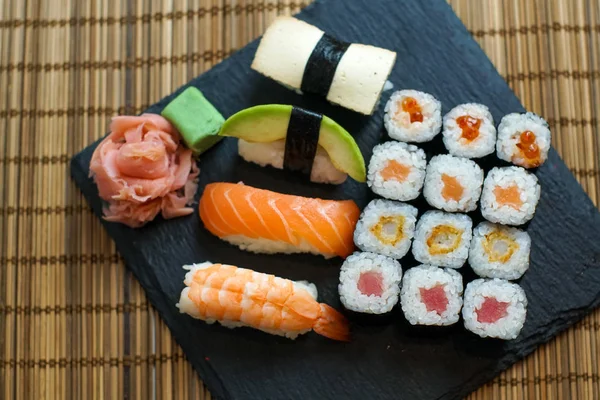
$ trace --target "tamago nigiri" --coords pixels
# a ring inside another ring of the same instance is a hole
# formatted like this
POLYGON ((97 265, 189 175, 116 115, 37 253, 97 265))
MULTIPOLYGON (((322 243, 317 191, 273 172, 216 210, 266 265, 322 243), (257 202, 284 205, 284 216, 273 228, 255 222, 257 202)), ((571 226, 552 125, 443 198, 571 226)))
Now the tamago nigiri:
POLYGON ((333 308, 325 304, 317 302, 317 291, 315 286, 306 282, 296 282, 271 275, 229 265, 205 262, 183 267, 189 270, 185 277, 185 287, 181 293, 180 301, 177 305, 181 312, 211 324, 217 321, 222 325, 229 328, 242 327, 251 327, 275 335, 284 336, 293 339, 312 330, 316 333, 334 340, 349 341, 349 326, 345 317, 333 308))

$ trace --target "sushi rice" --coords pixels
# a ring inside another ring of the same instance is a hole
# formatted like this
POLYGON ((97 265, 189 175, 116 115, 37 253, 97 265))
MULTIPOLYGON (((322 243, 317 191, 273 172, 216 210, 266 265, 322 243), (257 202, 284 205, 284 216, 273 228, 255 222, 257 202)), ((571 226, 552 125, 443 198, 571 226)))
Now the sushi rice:
POLYGON ((498 278, 510 280, 518 279, 526 272, 529 267, 529 261, 531 245, 531 239, 528 233, 519 229, 491 223, 487 222, 482 222, 474 229, 469 254, 469 263, 475 273, 480 276, 486 278, 498 278))
POLYGON ((414 233, 418 211, 415 207, 403 203, 387 200, 375 199, 366 206, 356 226, 354 234, 354 242, 361 250, 380 254, 398 259, 404 257, 409 250, 414 233))
POLYGON ((542 164, 546 161, 551 144, 551 133, 547 122, 543 118, 533 113, 530 112, 522 114, 516 113, 509 114, 503 117, 498 128, 498 138, 496 146, 497 154, 498 158, 526 168, 533 168, 542 164), (532 154, 524 151, 533 145, 532 154), (527 140, 527 135, 529 135, 529 140, 527 140))
POLYGON ((342 304, 349 310, 357 312, 372 314, 383 314, 391 311, 398 301, 402 272, 400 263, 394 259, 373 253, 367 252, 356 252, 345 260, 340 271, 338 288, 342 304))
POLYGON ((414 258, 421 263, 448 267, 457 269, 462 267, 467 259, 472 233, 472 223, 471 218, 463 214, 456 214, 446 213, 439 211, 428 211, 421 216, 417 223, 415 235, 413 240, 412 251, 414 258))
POLYGON ((383 197, 394 200, 407 201, 417 198, 421 192, 425 176, 427 162, 425 152, 416 146, 403 143, 390 141, 377 145, 373 149, 373 153, 368 168, 367 179, 367 183, 373 192, 383 197))
MULTIPOLYGON (((250 142, 243 139, 238 139, 238 151, 240 156, 246 161, 255 163, 264 167, 268 165, 278 169, 284 169, 285 140, 279 140, 271 142, 262 143, 258 142, 250 142)), ((337 169, 332 162, 327 152, 319 145, 315 156, 310 176, 310 181, 319 183, 342 184, 347 178, 347 174, 337 169)))
POLYGON ((483 170, 474 162, 468 159, 445 154, 434 156, 430 161, 426 170, 426 175, 423 192, 428 203, 432 206, 439 209, 450 212, 467 212, 474 211, 477 207, 477 203, 480 197, 481 193, 484 175, 483 170))
POLYGON ((451 325, 458 322, 462 305, 463 284, 462 277, 456 270, 426 265, 421 265, 407 270, 403 278, 401 293, 401 306, 406 319, 413 325, 451 325))
POLYGON ((517 284, 499 279, 477 279, 467 284, 464 295, 464 304, 462 313, 465 328, 481 337, 490 337, 508 340, 515 339, 519 334, 525 322, 528 302, 524 290, 517 284))
POLYGON ((496 145, 496 131, 493 118, 487 106, 481 104, 471 103, 458 105, 445 115, 443 119, 443 143, 451 155, 470 158, 479 158, 493 153, 496 145))
POLYGON ((536 176, 528 172, 522 167, 496 167, 490 170, 484 181, 481 198, 481 211, 484 218, 491 222, 509 225, 521 225, 527 222, 533 218, 540 196, 541 189, 536 176))
POLYGON ((441 102, 430 94, 415 90, 401 90, 393 93, 387 103, 385 107, 384 123, 389 136, 394 139, 405 142, 427 142, 431 140, 440 132, 442 123, 441 111, 442 107, 441 102), (422 121, 411 121, 411 112, 408 112, 403 109, 403 101, 408 100, 413 102, 416 112, 418 112, 422 121))

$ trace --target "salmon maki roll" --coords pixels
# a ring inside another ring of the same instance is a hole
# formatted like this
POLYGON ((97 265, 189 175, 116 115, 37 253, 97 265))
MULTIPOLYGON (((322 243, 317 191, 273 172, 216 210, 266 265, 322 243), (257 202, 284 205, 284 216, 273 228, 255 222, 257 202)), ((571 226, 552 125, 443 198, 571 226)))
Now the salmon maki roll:
POLYGON ((207 229, 216 236, 244 250, 259 253, 310 253, 330 258, 337 256, 345 258, 354 251, 353 233, 361 211, 352 200, 337 201, 288 195, 251 187, 243 184, 221 183, 213 183, 206 186, 199 205, 200 217, 207 229))
POLYGON ((339 341, 350 341, 349 325, 345 317, 333 308, 317 301, 317 291, 315 285, 305 282, 297 282, 235 266, 206 262, 183 267, 189 270, 186 274, 184 282, 186 286, 181 293, 180 300, 176 305, 181 312, 211 324, 217 321, 222 325, 229 328, 244 327, 251 327, 273 335, 278 335, 293 339, 312 330, 317 334, 339 341))

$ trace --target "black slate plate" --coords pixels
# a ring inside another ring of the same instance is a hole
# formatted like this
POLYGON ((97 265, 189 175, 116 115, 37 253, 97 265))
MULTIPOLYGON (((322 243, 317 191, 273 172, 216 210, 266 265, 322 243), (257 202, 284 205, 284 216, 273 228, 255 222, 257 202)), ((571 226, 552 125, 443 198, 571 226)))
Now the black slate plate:
MULTIPOLYGON (((214 397, 235 399, 348 398, 364 399, 401 398, 416 399, 459 398, 476 388, 582 317, 600 302, 600 215, 553 149, 546 164, 536 172, 542 184, 542 195, 535 218, 527 228, 533 240, 531 267, 521 282, 529 300, 528 319, 520 337, 513 341, 483 340, 465 331, 460 323, 450 328, 412 328, 397 310, 392 318, 376 323, 353 320, 353 341, 348 344, 335 343, 311 333, 293 342, 246 328, 233 330, 207 325, 180 313, 174 306, 183 287, 183 264, 208 260, 234 264, 294 279, 308 279, 318 285, 320 300, 339 307, 336 288, 340 258, 328 261, 313 256, 259 255, 246 253, 229 246, 207 233, 197 216, 154 222, 139 230, 104 222, 118 249, 214 397)), ((341 39, 377 45, 398 51, 398 61, 390 78, 397 88, 412 88, 434 93, 443 103, 445 112, 458 103, 472 101, 488 104, 497 122, 504 114, 524 109, 444 0, 351 0, 318 0, 298 16, 341 39)), ((331 105, 316 97, 297 95, 249 69, 257 45, 256 41, 188 84, 200 88, 226 117, 243 108, 258 104, 283 103, 303 106, 328 115, 352 132, 368 162, 373 145, 385 138, 381 112, 390 92, 385 93, 378 111, 371 119, 331 105)), ((362 208, 372 198, 366 186, 348 182, 340 187, 287 182, 282 172, 247 164, 236 157, 236 140, 228 138, 202 157, 199 197, 205 184, 216 181, 243 181, 250 185, 288 193, 336 199, 353 198, 362 208)), ((76 155, 72 162, 72 175, 96 214, 101 216, 101 203, 94 184, 88 177, 88 165, 97 142, 76 155)), ((181 89, 150 107, 146 112, 159 112, 181 89)), ((427 146, 430 154, 440 150, 440 142, 427 146)), ((413 265, 415 261, 401 260, 404 267, 413 265)), ((467 280, 472 276, 467 266, 463 268, 467 280)))

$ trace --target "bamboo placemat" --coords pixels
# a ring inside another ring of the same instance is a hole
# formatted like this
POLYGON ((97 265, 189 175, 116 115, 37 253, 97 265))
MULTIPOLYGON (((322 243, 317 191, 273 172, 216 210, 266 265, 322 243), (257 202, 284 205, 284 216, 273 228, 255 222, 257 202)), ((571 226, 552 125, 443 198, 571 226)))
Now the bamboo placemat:
MULTIPOLYGON (((0 277, 0 399, 211 398, 155 311, 148 304, 141 288, 125 268, 116 250, 68 176, 69 158, 106 132, 110 117, 119 113, 137 113, 259 36, 275 15, 296 13, 307 4, 290 1, 216 0, 158 1, 0 0, 0 277)), ((553 143, 597 206, 600 198, 600 123, 600 3, 596 0, 449 0, 456 11, 527 108, 546 117, 553 127, 553 143)), ((473 394, 471 399, 600 399, 600 310, 596 312, 473 394)))

